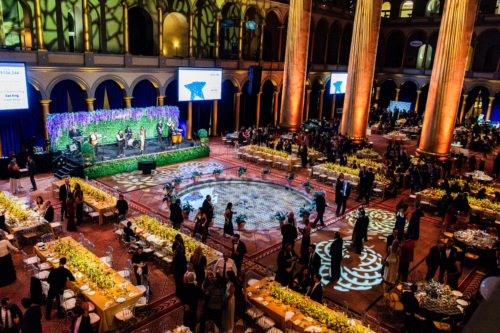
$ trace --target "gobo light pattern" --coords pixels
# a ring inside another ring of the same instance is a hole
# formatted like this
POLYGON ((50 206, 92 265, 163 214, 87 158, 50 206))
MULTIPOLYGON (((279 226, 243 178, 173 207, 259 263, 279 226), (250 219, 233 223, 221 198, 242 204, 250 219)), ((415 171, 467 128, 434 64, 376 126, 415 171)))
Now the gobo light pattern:
MULTIPOLYGON (((387 210, 382 209, 370 208, 366 208, 365 212, 369 219, 368 236, 374 236, 378 235, 378 238, 382 240, 386 240, 388 235, 391 234, 393 229, 395 225, 396 218, 395 213, 387 210)), ((354 227, 356 220, 356 214, 351 214, 348 218, 348 223, 354 227)))

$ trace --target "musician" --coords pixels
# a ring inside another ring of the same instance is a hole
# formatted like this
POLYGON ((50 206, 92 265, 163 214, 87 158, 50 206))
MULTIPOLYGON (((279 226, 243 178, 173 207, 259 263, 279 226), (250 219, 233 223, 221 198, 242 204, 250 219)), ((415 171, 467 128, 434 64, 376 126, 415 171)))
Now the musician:
POLYGON ((125 139, 122 130, 119 130, 119 131, 116 137, 117 141, 117 157, 119 157, 121 155, 125 156, 124 155, 124 149, 125 139))
POLYGON ((170 118, 167 124, 168 128, 168 143, 170 147, 171 148, 172 148, 173 142, 172 137, 175 129, 174 124, 171 120, 170 118))
POLYGON ((96 156, 98 155, 98 139, 99 135, 97 131, 93 132, 95 133, 91 133, 90 137, 90 141, 91 143, 94 147, 96 156))
POLYGON ((124 133, 127 141, 131 139, 133 135, 133 133, 131 129, 130 130, 130 126, 127 126, 124 133))
POLYGON ((160 118, 159 122, 156 127, 157 132, 158 136, 158 141, 161 145, 162 141, 162 135, 164 130, 164 126, 161 119, 160 118))
POLYGON ((81 134, 80 130, 79 130, 74 126, 72 126, 71 130, 69 132, 69 138, 73 140, 73 138, 81 136, 81 134))

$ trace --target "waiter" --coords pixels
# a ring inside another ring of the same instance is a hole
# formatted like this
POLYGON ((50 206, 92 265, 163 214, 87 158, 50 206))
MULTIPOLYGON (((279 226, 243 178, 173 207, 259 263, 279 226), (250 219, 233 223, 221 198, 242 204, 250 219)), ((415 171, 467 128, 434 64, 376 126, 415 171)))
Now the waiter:
POLYGON ((158 125, 157 123, 156 128, 158 136, 158 143, 161 144, 162 144, 162 137, 164 129, 164 126, 161 119, 160 118, 158 125))
POLYGON ((50 320, 52 309, 52 304, 55 297, 56 301, 58 313, 58 318, 64 318, 64 313, 61 307, 60 302, 60 295, 65 287, 68 279, 71 281, 75 281, 75 277, 73 275, 69 270, 64 267, 67 261, 65 257, 61 258, 59 263, 59 267, 51 271, 48 277, 47 281, 50 285, 47 298, 47 305, 45 319, 50 320))
POLYGON ((116 137, 117 141, 117 157, 119 157, 121 155, 125 156, 124 155, 124 145, 125 141, 124 136, 122 130, 119 130, 119 131, 116 137))

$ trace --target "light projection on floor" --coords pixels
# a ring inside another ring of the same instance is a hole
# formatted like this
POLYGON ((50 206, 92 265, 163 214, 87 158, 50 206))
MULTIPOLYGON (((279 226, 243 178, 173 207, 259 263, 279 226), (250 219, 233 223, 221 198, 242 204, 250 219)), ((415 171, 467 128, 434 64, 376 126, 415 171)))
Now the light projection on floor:
MULTIPOLYGON (((340 278, 333 287, 336 290, 344 292, 356 290, 368 290, 382 282, 382 278, 380 273, 382 266, 381 262, 382 256, 369 247, 365 246, 359 258, 359 265, 355 267, 348 267, 341 265, 342 272, 340 278)), ((320 271, 322 278, 322 283, 326 285, 331 282, 327 279, 330 277, 331 258, 329 253, 332 240, 321 242, 317 244, 316 250, 322 261, 322 265, 320 271)), ((344 239, 343 258, 343 264, 351 256, 359 256, 348 249, 351 246, 352 242, 344 239)))
MULTIPOLYGON (((391 234, 394 227, 396 218, 395 213, 387 210, 382 209, 370 208, 365 208, 365 212, 369 219, 368 236, 372 238, 375 236, 382 240, 386 240, 388 235, 391 234)), ((356 212, 349 214, 347 219, 348 223, 353 227, 354 227, 356 220, 356 212)))

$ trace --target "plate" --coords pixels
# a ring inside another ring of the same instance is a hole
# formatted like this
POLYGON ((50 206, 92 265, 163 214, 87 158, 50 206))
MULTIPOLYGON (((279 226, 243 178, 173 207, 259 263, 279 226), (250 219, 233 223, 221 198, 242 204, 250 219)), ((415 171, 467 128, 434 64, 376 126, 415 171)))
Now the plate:
POLYGON ((55 264, 59 263, 59 259, 57 258, 53 259, 50 261, 55 264))
POLYGON ((35 245, 38 247, 46 246, 45 245, 45 243, 41 242, 40 242, 35 245))
POLYGON ((89 291, 88 290, 87 295, 94 295, 95 293, 95 291, 89 291))
POLYGON ((38 248, 40 249, 38 250, 42 251, 46 251, 49 249, 45 246, 43 246, 38 248))
POLYGON ((456 290, 454 291, 452 291, 452 295, 459 297, 463 296, 463 295, 460 291, 456 290))
POLYGON ((80 272, 77 272, 77 274, 76 272, 74 276, 76 276, 74 277, 78 279, 83 277, 84 275, 80 272))
POLYGON ((460 305, 464 306, 468 306, 470 304, 466 301, 461 299, 457 299, 457 300, 456 302, 460 305))
POLYGON ((90 289, 89 285, 88 284, 84 284, 79 287, 79 288, 81 291, 85 291, 90 289))
POLYGON ((51 253, 48 254, 44 256, 47 258, 51 258, 55 256, 55 254, 51 253))
POLYGON ((120 296, 116 298, 115 301, 117 303, 122 303, 126 301, 126 298, 122 296, 120 296))

